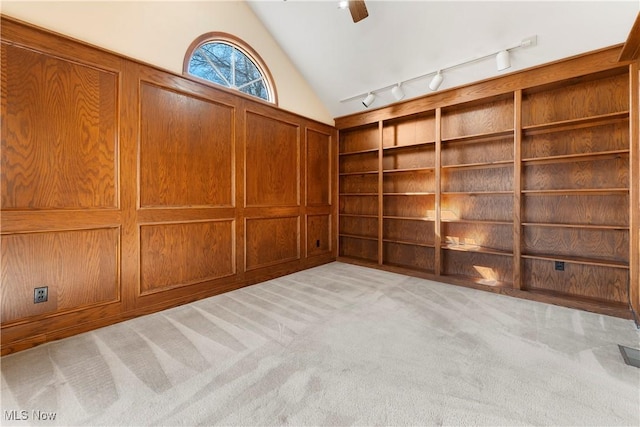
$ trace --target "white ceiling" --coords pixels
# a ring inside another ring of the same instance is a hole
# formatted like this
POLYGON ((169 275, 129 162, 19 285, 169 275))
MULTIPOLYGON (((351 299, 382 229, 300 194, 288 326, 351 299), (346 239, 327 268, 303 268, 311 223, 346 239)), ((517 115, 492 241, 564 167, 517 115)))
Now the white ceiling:
MULTIPOLYGON (((444 72, 445 79, 439 90, 457 86, 624 42, 640 9, 640 0, 620 1, 412 1, 366 1, 369 17, 354 25, 348 10, 337 9, 338 0, 309 1, 301 0, 250 1, 249 5, 295 64, 333 116, 337 117, 366 110, 360 101, 364 96, 345 102, 340 100, 375 90, 519 44, 524 38, 537 35, 537 46, 512 50, 511 68, 498 73, 493 57, 444 72)), ((431 93, 428 87, 431 75, 403 85, 407 99, 431 93)), ((395 101, 388 89, 379 93, 371 109, 387 105, 395 101)))

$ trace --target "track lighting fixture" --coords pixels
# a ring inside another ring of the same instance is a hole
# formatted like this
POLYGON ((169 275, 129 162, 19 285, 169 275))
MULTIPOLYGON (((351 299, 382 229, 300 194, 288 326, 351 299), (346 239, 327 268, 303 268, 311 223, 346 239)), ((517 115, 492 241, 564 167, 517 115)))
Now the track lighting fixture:
POLYGON ((364 106, 368 108, 373 102, 375 99, 375 94, 374 94, 370 92, 363 100, 362 103, 364 106))
POLYGON ((496 54, 496 59, 497 67, 498 71, 500 71, 510 68, 511 64, 510 63, 510 55, 508 50, 502 50, 496 54))
POLYGON ((443 80, 443 76, 439 70, 434 76, 430 83, 429 82, 429 87, 432 91, 436 91, 440 86, 443 80))
POLYGON ((397 85, 392 88, 391 92, 395 99, 399 101, 399 100, 403 99, 405 95, 400 83, 397 84, 397 85))
POLYGON ((363 94, 355 95, 341 100, 340 102, 345 102, 359 99, 363 96, 367 96, 362 100, 363 106, 368 107, 374 102, 376 94, 385 91, 390 91, 397 102, 404 98, 405 94, 402 85, 405 83, 411 82, 433 76, 428 86, 431 91, 436 91, 441 85, 444 79, 442 72, 481 61, 486 59, 495 57, 498 71, 502 71, 511 67, 510 56, 510 52, 515 49, 532 47, 537 45, 537 37, 536 35, 523 39, 519 43, 503 49, 482 55, 457 63, 444 67, 440 67, 436 73, 432 71, 418 76, 401 81, 395 84, 382 87, 363 94))

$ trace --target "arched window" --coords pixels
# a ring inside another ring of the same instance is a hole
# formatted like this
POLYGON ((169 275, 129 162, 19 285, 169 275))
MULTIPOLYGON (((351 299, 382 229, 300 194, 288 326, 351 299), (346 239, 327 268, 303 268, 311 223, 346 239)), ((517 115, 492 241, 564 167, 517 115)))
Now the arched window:
POLYGON ((229 88, 234 89, 249 95, 277 104, 277 98, 274 84, 270 74, 259 55, 249 46, 241 40, 227 33, 214 32, 205 34, 199 37, 191 44, 186 53, 183 68, 183 73, 229 88))

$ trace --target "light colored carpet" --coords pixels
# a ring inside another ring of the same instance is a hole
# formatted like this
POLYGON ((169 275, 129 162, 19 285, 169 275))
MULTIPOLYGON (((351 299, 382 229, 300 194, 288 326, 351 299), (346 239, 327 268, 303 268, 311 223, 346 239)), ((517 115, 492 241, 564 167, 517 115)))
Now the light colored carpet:
POLYGON ((48 344, 2 358, 2 425, 541 425, 640 425, 640 370, 624 364, 616 344, 639 347, 640 336, 631 321, 496 295, 341 263, 332 263, 243 289, 48 344), (56 413, 54 421, 34 421, 37 411, 56 413))

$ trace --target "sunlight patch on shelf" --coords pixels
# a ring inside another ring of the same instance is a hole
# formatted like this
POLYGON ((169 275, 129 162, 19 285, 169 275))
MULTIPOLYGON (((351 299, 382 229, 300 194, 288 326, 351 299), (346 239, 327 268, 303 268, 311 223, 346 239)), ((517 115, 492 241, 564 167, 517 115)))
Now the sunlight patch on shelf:
POLYGON ((478 281, 479 283, 491 286, 495 286, 499 284, 498 282, 497 273, 493 268, 477 265, 473 265, 474 269, 482 276, 482 279, 478 281))

